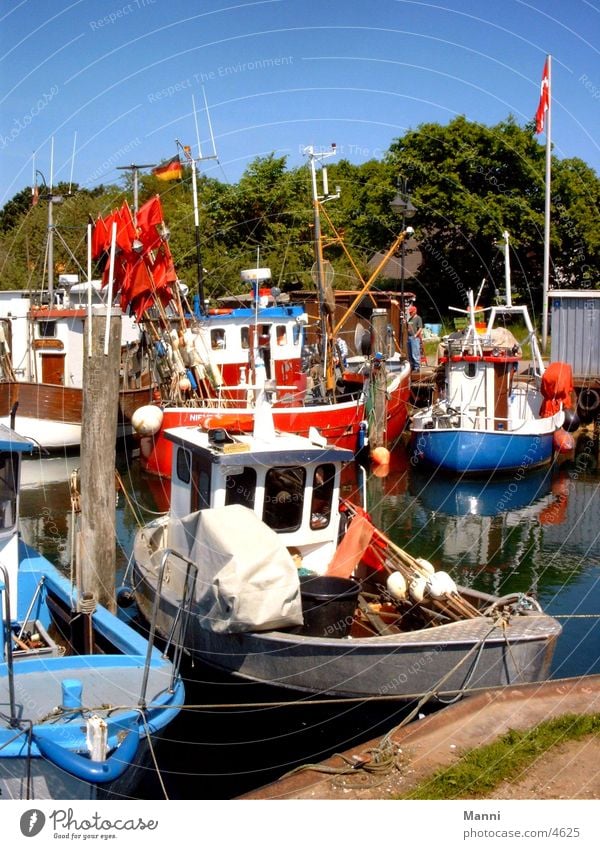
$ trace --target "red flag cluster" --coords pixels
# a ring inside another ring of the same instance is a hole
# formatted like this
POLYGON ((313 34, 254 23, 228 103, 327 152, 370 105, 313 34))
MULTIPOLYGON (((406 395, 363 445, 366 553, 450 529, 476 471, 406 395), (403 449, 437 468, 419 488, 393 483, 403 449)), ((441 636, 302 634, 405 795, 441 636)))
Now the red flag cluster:
POLYGON ((177 279, 172 257, 168 244, 157 228, 164 220, 159 196, 154 196, 137 211, 137 227, 127 203, 105 218, 99 217, 94 225, 92 239, 92 256, 95 261, 103 261, 103 285, 107 285, 109 272, 108 259, 111 247, 113 222, 116 226, 116 250, 114 270, 115 291, 120 291, 120 305, 124 312, 129 308, 138 320, 157 299, 165 306, 171 298, 171 286, 177 279))

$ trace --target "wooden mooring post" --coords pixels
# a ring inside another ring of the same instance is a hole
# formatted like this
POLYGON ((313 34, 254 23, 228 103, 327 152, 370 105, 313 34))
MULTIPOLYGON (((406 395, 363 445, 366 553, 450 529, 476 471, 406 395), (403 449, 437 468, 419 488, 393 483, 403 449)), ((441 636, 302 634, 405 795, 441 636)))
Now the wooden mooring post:
POLYGON ((378 447, 386 447, 387 435, 387 370, 385 364, 386 359, 389 355, 388 328, 388 317, 386 309, 373 309, 371 319, 373 335, 372 350, 375 359, 381 353, 381 360, 373 359, 371 373, 373 408, 373 420, 369 435, 369 442, 371 450, 378 447))
POLYGON ((116 612, 115 585, 116 558, 115 497, 116 429, 117 425, 121 331, 121 310, 111 307, 109 317, 105 306, 92 308, 91 325, 91 350, 84 353, 82 430, 81 443, 81 519, 77 563, 77 572, 81 611, 88 614, 95 603, 103 605, 112 612, 116 612), (109 331, 108 346, 106 342, 107 327, 109 331))

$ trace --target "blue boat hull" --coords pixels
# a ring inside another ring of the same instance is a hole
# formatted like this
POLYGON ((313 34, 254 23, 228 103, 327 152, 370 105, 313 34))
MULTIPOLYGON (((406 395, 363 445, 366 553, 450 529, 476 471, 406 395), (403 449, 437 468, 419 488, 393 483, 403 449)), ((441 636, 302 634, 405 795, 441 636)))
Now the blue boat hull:
POLYGON ((543 465, 551 461, 553 449, 553 434, 529 435, 495 432, 434 429, 430 430, 413 431, 411 443, 412 459, 413 465, 425 464, 444 471, 465 474, 475 474, 524 470, 543 465))

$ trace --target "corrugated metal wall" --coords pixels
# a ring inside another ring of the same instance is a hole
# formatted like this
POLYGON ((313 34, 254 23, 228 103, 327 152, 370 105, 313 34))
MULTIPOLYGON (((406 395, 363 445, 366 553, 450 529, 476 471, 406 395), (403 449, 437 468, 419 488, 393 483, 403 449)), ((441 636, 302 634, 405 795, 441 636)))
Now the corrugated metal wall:
POLYGON ((572 366, 574 376, 582 378, 600 376, 600 292, 569 292, 555 291, 550 293, 550 302, 552 310, 551 331, 551 360, 566 362, 572 366))

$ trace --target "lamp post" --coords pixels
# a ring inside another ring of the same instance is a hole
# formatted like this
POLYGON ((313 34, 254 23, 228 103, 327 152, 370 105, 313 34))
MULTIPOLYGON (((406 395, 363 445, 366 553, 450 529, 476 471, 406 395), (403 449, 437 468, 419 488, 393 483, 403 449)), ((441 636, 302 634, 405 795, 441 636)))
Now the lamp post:
MULTIPOLYGON (((48 201, 48 216, 47 231, 48 235, 47 252, 48 282, 48 294, 50 307, 53 305, 54 295, 54 233, 55 229, 53 215, 53 205, 63 203, 63 196, 54 194, 52 190, 52 185, 48 187, 42 171, 36 170, 34 176, 36 182, 38 174, 42 181, 45 193, 39 196, 39 199, 48 201)), ((34 188, 37 192, 37 181, 34 188)))
MULTIPOLYGON (((402 216, 402 233, 406 228, 406 221, 414 216, 417 210, 412 203, 408 191, 408 179, 405 177, 399 177, 396 195, 390 203, 390 207, 395 214, 402 216)), ((405 349, 405 341, 404 337, 405 331, 406 314, 404 300, 405 274, 405 244, 406 240, 404 239, 401 245, 401 301, 402 319, 400 329, 400 347, 403 352, 405 349)))

